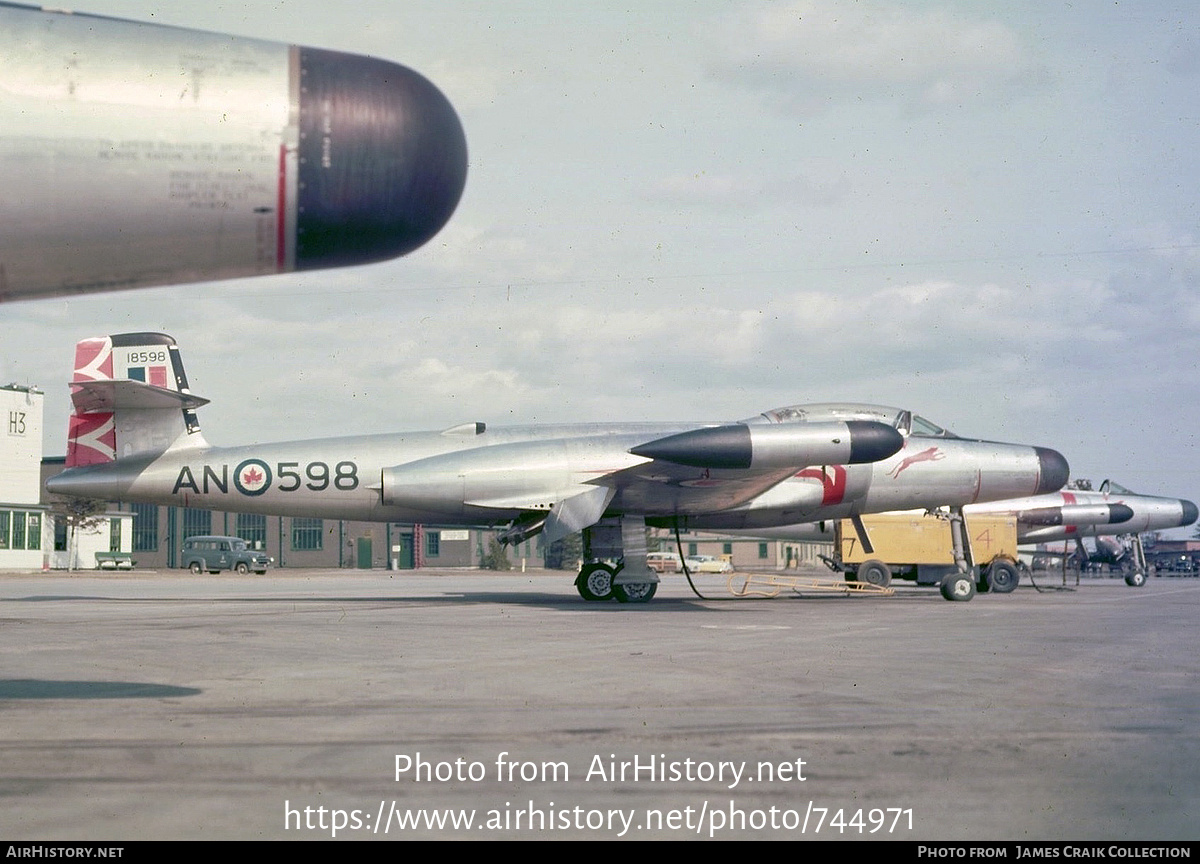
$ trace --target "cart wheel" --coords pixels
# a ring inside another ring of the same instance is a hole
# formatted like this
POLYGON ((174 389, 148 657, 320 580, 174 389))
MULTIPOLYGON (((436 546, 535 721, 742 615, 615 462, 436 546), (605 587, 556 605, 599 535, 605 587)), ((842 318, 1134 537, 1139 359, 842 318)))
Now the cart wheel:
POLYGON ((940 590, 945 600, 963 602, 969 601, 975 596, 976 590, 974 579, 969 573, 957 572, 943 578, 940 590))

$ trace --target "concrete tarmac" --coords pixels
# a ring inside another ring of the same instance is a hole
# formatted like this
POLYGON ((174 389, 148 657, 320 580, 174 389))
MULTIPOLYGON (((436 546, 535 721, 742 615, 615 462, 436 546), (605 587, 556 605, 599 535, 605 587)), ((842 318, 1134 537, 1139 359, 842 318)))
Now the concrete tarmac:
POLYGON ((7 840, 537 838, 706 838, 968 840, 1197 840, 1200 836, 1200 657, 1194 637, 1200 616, 1200 580, 1155 578, 1138 590, 1114 580, 1088 580, 1076 590, 979 596, 969 603, 946 603, 935 590, 900 585, 896 597, 730 599, 722 578, 705 578, 706 601, 694 598, 681 576, 668 576, 650 604, 585 603, 562 572, 496 574, 424 570, 418 574, 375 571, 279 571, 260 578, 163 573, 0 574, 0 799, 0 836, 7 840))

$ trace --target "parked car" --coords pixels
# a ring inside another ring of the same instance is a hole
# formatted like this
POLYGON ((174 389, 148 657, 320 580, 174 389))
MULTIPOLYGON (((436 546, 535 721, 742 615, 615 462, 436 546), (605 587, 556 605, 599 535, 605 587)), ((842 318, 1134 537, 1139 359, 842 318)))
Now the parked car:
POLYGON ((241 538, 228 536, 196 536, 184 539, 181 566, 196 575, 205 571, 216 573, 226 569, 232 569, 243 575, 251 571, 260 574, 265 573, 272 559, 260 551, 251 549, 247 541, 241 538))
POLYGON ((689 571, 699 573, 722 573, 731 572, 733 568, 729 560, 707 555, 698 555, 686 557, 685 562, 689 571))
POLYGON ((649 567, 659 573, 670 572, 674 573, 681 571, 681 560, 678 554, 669 552, 649 552, 647 555, 647 563, 649 567))

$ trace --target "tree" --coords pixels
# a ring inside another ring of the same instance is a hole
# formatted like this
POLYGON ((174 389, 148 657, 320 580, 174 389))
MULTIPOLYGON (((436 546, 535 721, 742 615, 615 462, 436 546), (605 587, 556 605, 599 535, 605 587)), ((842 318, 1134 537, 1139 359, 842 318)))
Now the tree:
POLYGON ((493 537, 490 541, 488 554, 482 559, 481 564, 482 568, 499 571, 506 571, 511 569, 511 563, 508 558, 506 548, 499 540, 493 537))
POLYGON ((582 554, 582 534, 577 532, 548 545, 545 551, 545 566, 550 569, 560 569, 573 570, 578 569, 582 554))
POLYGON ((78 498, 62 498, 52 504, 51 512, 56 520, 61 520, 67 527, 68 570, 78 569, 76 536, 79 532, 94 533, 105 523, 107 506, 106 502, 94 499, 78 498))

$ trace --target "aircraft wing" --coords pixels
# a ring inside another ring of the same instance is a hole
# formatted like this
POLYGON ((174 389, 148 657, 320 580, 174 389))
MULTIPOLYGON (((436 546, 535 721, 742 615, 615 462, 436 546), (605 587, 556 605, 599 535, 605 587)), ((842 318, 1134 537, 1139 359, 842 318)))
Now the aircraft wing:
POLYGON ((550 440, 533 440, 476 447, 421 459, 383 469, 380 490, 383 503, 465 518, 522 520, 532 534, 541 524, 550 540, 589 527, 609 512, 631 515, 699 514, 724 510, 749 501, 806 466, 877 461, 898 452, 904 440, 895 429, 880 423, 854 421, 753 427, 742 424, 701 427, 650 439, 644 433, 600 434, 550 440))

